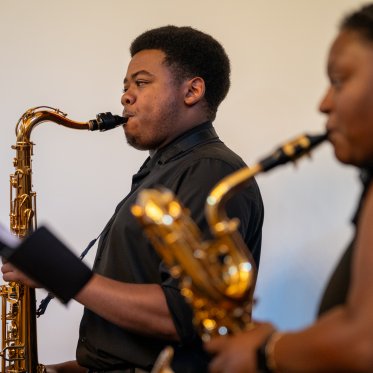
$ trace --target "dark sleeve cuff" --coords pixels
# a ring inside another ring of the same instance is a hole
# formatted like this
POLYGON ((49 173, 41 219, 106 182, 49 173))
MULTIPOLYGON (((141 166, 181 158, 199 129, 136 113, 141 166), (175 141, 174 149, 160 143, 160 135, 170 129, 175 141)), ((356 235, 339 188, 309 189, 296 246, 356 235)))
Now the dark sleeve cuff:
POLYGON ((191 307, 187 302, 185 298, 181 295, 178 280, 171 277, 163 261, 160 265, 161 274, 163 281, 161 286, 165 296, 170 313, 181 342, 184 345, 188 345, 195 342, 196 338, 200 339, 193 324, 193 311, 191 307))
POLYGON ((11 255, 7 256, 7 260, 13 264, 23 272, 44 287, 58 298, 61 302, 66 303, 77 294, 93 275, 92 271, 54 235, 46 227, 41 227, 24 239, 11 255))

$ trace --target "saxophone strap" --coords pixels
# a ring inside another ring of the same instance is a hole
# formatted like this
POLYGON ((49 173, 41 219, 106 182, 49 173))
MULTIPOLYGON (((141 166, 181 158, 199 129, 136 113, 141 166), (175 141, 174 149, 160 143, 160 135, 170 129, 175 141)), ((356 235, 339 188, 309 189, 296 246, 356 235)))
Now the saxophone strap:
MULTIPOLYGON (((41 300, 41 301, 36 311, 36 314, 37 318, 44 314, 51 300, 55 298, 53 294, 49 292, 47 296, 41 300)), ((82 260, 88 253, 92 247, 100 237, 104 230, 99 234, 99 236, 98 237, 90 241, 85 250, 80 254, 79 259, 82 260)))
MULTIPOLYGON (((83 260, 90 250, 95 244, 100 237, 105 235, 109 230, 120 208, 131 194, 134 192, 131 190, 130 194, 123 199, 117 206, 113 215, 109 221, 105 226, 97 237, 90 241, 86 248, 82 252, 79 257, 80 260, 83 260)), ((55 298, 53 294, 49 292, 47 296, 42 299, 36 311, 37 318, 44 314, 51 300, 55 298)), ((138 172, 140 173, 144 167, 148 162, 148 158, 138 172)))
POLYGON ((90 268, 86 265, 60 240, 47 228, 43 227, 37 229, 25 238, 17 247, 11 255, 5 258, 13 264, 27 275, 56 296, 59 300, 65 304, 77 294, 85 285, 89 281, 93 274, 90 268), (52 246, 54 250, 47 250, 52 246))

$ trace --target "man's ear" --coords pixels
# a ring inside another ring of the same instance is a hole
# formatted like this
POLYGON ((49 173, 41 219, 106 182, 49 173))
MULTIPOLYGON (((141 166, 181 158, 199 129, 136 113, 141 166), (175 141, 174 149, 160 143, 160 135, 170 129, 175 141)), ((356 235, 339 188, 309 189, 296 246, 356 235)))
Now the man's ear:
POLYGON ((204 98, 205 94, 205 84, 204 80, 200 77, 195 77, 186 82, 186 92, 184 100, 185 104, 190 106, 195 104, 204 98))

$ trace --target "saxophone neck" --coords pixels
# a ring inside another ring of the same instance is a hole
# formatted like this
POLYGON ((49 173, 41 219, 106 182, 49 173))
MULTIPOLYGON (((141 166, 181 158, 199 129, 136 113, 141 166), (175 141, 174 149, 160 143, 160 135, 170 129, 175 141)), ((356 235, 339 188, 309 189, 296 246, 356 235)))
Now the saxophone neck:
POLYGON ((225 233, 230 233, 226 230, 230 231, 235 230, 235 224, 232 225, 228 224, 229 219, 226 215, 225 208, 226 201, 239 190, 243 188, 247 183, 251 179, 262 170, 261 164, 259 163, 251 167, 245 167, 223 178, 211 191, 206 201, 205 210, 206 218, 213 233, 218 236, 225 233))
POLYGON ((236 225, 230 224, 225 212, 225 204, 228 199, 238 191, 247 185, 250 180, 257 174, 261 172, 266 172, 278 166, 289 162, 293 162, 307 154, 313 149, 323 142, 328 139, 328 133, 317 135, 311 135, 305 134, 297 137, 289 141, 281 146, 268 156, 262 159, 252 167, 245 167, 222 179, 213 189, 207 198, 205 210, 207 220, 214 234, 220 235, 225 233, 229 233, 235 229, 236 225))
POLYGON ((113 114, 109 112, 97 114, 96 119, 90 120, 86 122, 82 122, 74 121, 68 118, 66 113, 64 113, 58 109, 46 106, 41 106, 29 109, 22 115, 17 124, 16 129, 17 142, 22 142, 29 143, 32 130, 39 124, 43 122, 53 122, 66 127, 74 129, 96 131, 94 130, 104 131, 112 129, 127 122, 127 118, 113 114))
POLYGON ((311 135, 305 134, 293 139, 281 146, 275 151, 267 157, 260 160, 261 167, 263 172, 267 172, 273 168, 290 162, 294 162, 305 155, 307 155, 315 148, 323 142, 328 139, 328 133, 316 135, 311 135))
POLYGON ((40 107, 30 108, 22 115, 17 124, 16 129, 17 142, 29 142, 32 130, 40 123, 48 121, 57 123, 66 127, 77 129, 90 129, 90 125, 89 122, 79 122, 73 121, 67 118, 67 114, 62 112, 58 109, 45 106, 38 106, 40 107))

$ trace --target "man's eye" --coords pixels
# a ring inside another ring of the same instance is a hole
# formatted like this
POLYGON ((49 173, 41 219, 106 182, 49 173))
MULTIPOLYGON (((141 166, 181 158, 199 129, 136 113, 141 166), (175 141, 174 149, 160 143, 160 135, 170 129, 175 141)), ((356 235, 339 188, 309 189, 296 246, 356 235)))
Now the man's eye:
POLYGON ((137 86, 139 87, 143 86, 147 84, 147 81, 141 80, 137 80, 136 83, 137 86))
POLYGON ((337 89, 341 88, 346 82, 349 79, 350 75, 345 73, 334 73, 330 75, 330 82, 331 86, 337 89))
POLYGON ((331 79, 331 81, 330 81, 332 86, 338 87, 340 85, 341 81, 338 79, 331 79))

